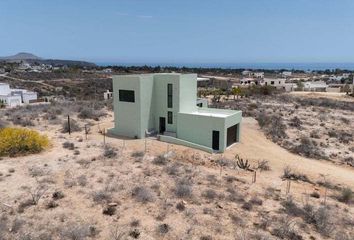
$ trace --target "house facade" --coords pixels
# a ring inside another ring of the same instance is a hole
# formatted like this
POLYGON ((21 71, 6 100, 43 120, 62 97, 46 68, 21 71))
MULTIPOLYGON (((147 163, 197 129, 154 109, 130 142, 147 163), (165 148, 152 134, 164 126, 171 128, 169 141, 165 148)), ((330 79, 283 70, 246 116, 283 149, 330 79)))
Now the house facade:
POLYGON ((0 83, 0 100, 5 103, 5 105, 10 107, 14 107, 18 106, 22 104, 28 104, 36 101, 37 99, 37 94, 36 92, 32 92, 24 89, 11 89, 9 85, 9 84, 4 83, 0 83))
POLYGON ((197 74, 187 74, 167 73, 161 74, 123 75, 113 76, 113 94, 115 126, 109 130, 110 134, 135 138, 145 138, 147 132, 157 132, 160 140, 164 141, 193 147, 211 152, 222 152, 228 147, 240 140, 240 124, 242 117, 242 112, 238 111, 215 109, 208 108, 197 99, 197 74))

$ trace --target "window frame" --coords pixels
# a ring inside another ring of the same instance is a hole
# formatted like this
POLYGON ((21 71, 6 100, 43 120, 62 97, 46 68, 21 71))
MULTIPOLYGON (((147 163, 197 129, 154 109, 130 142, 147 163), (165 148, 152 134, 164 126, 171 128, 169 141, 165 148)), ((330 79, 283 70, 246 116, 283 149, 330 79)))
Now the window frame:
POLYGON ((119 89, 119 102, 124 102, 135 103, 135 91, 133 90, 119 89), (127 93, 131 94, 132 92, 132 95, 128 96, 130 95, 124 95, 127 93))
POLYGON ((173 112, 172 111, 168 111, 167 114, 167 123, 169 124, 173 124, 173 112))
POLYGON ((169 83, 167 85, 167 108, 173 108, 173 84, 169 83))

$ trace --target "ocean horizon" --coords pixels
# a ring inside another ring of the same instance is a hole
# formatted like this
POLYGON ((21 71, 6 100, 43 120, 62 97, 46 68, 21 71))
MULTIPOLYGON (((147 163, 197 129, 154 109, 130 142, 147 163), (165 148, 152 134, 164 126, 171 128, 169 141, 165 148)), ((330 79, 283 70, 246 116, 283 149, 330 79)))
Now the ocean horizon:
POLYGON ((163 67, 181 67, 204 68, 212 68, 235 69, 254 69, 275 70, 279 70, 284 69, 288 70, 319 71, 340 69, 354 71, 354 63, 154 63, 148 62, 144 63, 134 62, 131 63, 127 62, 108 62, 94 62, 99 66, 122 66, 126 67, 133 66, 149 66, 154 67, 158 66, 163 67))

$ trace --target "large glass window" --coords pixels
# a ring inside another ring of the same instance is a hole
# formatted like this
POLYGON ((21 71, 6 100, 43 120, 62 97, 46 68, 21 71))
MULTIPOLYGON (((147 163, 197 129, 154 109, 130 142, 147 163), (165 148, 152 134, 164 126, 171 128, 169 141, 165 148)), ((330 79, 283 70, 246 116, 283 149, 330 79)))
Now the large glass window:
POLYGON ((168 108, 172 108, 173 106, 173 91, 172 86, 173 86, 172 84, 168 84, 167 89, 167 98, 168 96, 167 102, 168 108))
POLYGON ((135 92, 132 90, 119 90, 119 101, 124 102, 135 102, 135 92))
POLYGON ((170 111, 168 111, 168 124, 173 124, 173 113, 170 111))

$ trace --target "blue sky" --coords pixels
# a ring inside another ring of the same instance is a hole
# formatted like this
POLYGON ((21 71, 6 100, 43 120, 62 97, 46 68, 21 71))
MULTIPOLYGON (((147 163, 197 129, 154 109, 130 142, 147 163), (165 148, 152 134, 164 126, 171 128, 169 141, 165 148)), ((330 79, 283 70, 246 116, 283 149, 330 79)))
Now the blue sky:
POLYGON ((279 62, 354 62, 354 0, 197 0, 59 0, 0 0, 0 56, 11 55, 21 51, 31 52, 44 58, 80 59, 101 62, 113 61, 120 62, 129 62, 208 63, 279 62))

